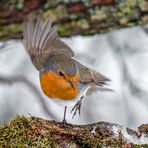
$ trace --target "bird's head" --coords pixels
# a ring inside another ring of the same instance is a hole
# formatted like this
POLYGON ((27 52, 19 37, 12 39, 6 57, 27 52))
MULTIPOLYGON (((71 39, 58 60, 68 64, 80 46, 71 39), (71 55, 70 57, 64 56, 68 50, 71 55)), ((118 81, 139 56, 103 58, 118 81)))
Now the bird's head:
POLYGON ((65 81, 69 83, 72 88, 75 88, 75 86, 74 82, 78 80, 75 79, 78 79, 77 72, 78 74, 78 66, 76 62, 75 64, 75 61, 69 57, 65 55, 59 54, 55 55, 52 55, 49 59, 47 63, 46 65, 45 63, 45 70, 46 68, 48 72, 50 70, 54 73, 61 79, 61 78, 65 80, 65 81))

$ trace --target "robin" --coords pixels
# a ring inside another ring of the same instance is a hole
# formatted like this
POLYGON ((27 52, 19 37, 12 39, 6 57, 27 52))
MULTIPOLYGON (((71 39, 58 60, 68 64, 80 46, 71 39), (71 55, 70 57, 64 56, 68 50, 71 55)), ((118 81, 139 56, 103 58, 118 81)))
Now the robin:
MULTIPOLYGON (((73 112, 73 118, 78 111, 80 115, 81 102, 83 98, 88 95, 97 90, 108 90, 104 86, 109 79, 102 75, 98 72, 81 64, 76 60, 74 58, 74 53, 71 48, 62 41, 60 39, 55 28, 50 20, 47 21, 43 27, 42 22, 40 16, 36 18, 30 15, 24 23, 24 33, 23 31, 24 39, 24 45, 29 54, 33 64, 39 72, 40 82, 41 88, 46 96, 54 100, 61 100, 67 104, 70 102, 77 100, 78 101, 70 112, 73 112)), ((66 123, 66 118, 65 120, 67 105, 65 105, 63 123, 66 123)))

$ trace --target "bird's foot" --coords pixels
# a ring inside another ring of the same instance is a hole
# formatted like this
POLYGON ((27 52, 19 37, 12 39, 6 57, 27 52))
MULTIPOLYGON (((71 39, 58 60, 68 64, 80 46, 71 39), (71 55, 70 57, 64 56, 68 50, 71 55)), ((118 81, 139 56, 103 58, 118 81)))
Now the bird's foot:
POLYGON ((85 96, 81 96, 80 100, 78 100, 78 101, 74 106, 71 111, 71 114, 73 112, 72 120, 74 117, 74 115, 75 117, 78 111, 80 117, 81 112, 81 108, 82 100, 84 97, 85 96))
POLYGON ((67 126, 66 118, 66 114, 67 106, 65 106, 64 114, 62 124, 61 122, 61 127, 64 128, 67 126))
POLYGON ((66 128, 67 124, 66 120, 64 118, 61 124, 61 128, 66 128))

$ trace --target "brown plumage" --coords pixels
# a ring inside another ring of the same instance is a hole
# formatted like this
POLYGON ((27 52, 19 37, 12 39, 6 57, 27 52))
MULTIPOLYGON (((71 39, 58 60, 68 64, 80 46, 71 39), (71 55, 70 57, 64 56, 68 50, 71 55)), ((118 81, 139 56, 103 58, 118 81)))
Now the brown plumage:
POLYGON ((64 54, 71 57, 74 56, 74 52, 63 42, 60 40, 56 30, 52 25, 51 21, 49 19, 47 22, 43 27, 40 16, 38 16, 36 20, 36 24, 34 23, 35 21, 34 15, 32 14, 31 14, 24 23, 24 33, 23 31, 24 39, 24 45, 28 52, 34 65, 39 71, 44 68, 44 65, 50 54, 54 52, 64 54))
POLYGON ((53 98, 57 98, 63 100, 74 100, 80 94, 84 87, 89 86, 84 95, 95 90, 100 90, 98 89, 102 88, 102 90, 108 90, 102 86, 104 86, 104 85, 109 79, 102 75, 96 71, 81 64, 77 61, 74 58, 74 53, 71 48, 62 41, 60 39, 55 28, 52 25, 51 21, 49 19, 43 27, 40 16, 37 17, 37 19, 32 15, 30 15, 27 19, 24 24, 24 45, 29 54, 32 61, 37 70, 40 72, 40 77, 41 87, 43 91, 48 97, 53 98))

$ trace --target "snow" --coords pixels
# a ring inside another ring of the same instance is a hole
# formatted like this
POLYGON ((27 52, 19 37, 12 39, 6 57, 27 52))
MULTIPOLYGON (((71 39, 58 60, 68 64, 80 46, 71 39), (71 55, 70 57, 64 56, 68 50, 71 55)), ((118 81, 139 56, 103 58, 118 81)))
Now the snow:
MULTIPOLYGON (((100 72, 112 80, 108 87, 114 89, 115 92, 99 92, 85 98, 82 103, 81 119, 78 115, 73 121, 70 112, 71 108, 68 108, 67 117, 68 122, 80 124, 92 123, 98 121, 104 121, 116 123, 132 128, 137 128, 140 124, 148 122, 148 77, 147 79, 148 71, 147 65, 148 61, 148 35, 146 35, 140 27, 134 27, 136 28, 125 29, 108 34, 90 36, 86 37, 77 36, 70 38, 64 38, 63 40, 74 50, 76 54, 75 58, 82 63, 100 72)), ((55 119, 61 121, 63 117, 64 108, 54 103, 44 95, 40 88, 38 71, 33 66, 28 55, 23 47, 21 42, 12 41, 12 46, 8 49, 0 51, 0 74, 7 75, 22 75, 29 79, 33 83, 34 83, 45 99, 44 100, 49 108, 55 115, 55 119)), ((22 85, 18 84, 11 86, 1 84, 0 87, 0 121, 7 121, 15 115, 18 114, 30 114, 35 116, 39 116, 43 118, 50 118, 43 111, 34 94, 29 89, 22 85)), ((144 137, 142 135, 140 142, 145 142, 144 137)))
POLYGON ((141 138, 139 138, 134 134, 135 135, 131 135, 126 131, 128 130, 124 127, 125 126, 121 127, 114 125, 112 128, 113 133, 114 133, 113 137, 117 139, 119 138, 119 130, 121 132, 123 140, 130 143, 137 144, 148 144, 148 136, 147 136, 143 134, 139 137, 141 138))

